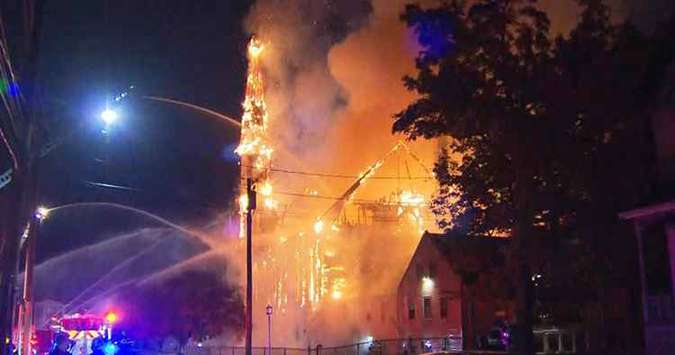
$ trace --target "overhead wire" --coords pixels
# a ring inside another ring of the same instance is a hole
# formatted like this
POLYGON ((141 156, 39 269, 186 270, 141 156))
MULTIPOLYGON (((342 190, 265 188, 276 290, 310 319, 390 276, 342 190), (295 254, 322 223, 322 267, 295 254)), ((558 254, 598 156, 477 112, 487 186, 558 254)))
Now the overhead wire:
POLYGON ((12 160, 12 164, 14 169, 18 169, 18 159, 15 152, 14 151, 1 126, 0 129, 0 137, 2 138, 3 142, 7 149, 10 155, 12 160))
MULTIPOLYGON (((274 172, 306 176, 311 176, 327 178, 355 179, 361 178, 361 175, 355 175, 332 173, 315 172, 295 170, 280 168, 270 168, 269 171, 274 172)), ((400 179, 400 177, 394 176, 370 176, 367 180, 395 180, 400 179)), ((428 176, 410 176, 405 179, 413 180, 427 180, 435 178, 432 174, 428 176)), ((250 166, 241 166, 244 167, 252 167, 250 166)))
MULTIPOLYGON (((4 101, 12 120, 16 118, 12 115, 20 116, 15 119, 21 119, 23 115, 21 108, 20 101, 22 97, 21 93, 16 86, 17 81, 9 52, 9 47, 6 36, 3 19, 0 15, 0 53, 3 65, 0 65, 0 69, 2 72, 2 77, 7 83, 8 93, 10 93, 9 98, 5 97, 5 93, 0 92, 2 95, 4 101), (14 95, 11 94, 10 90, 14 90, 14 95), (12 97, 17 97, 16 103, 12 97), (15 84, 14 88, 11 87, 15 84)), ((10 121, 13 126, 13 129, 16 129, 16 122, 10 121)))
MULTIPOLYGON (((339 196, 330 196, 315 194, 311 194, 295 192, 275 191, 274 193, 276 194, 295 197, 321 199, 338 201, 336 200, 344 200, 344 198, 339 196)), ((399 202, 397 203, 384 201, 380 199, 357 199, 353 198, 348 200, 351 202, 358 203, 382 203, 393 206, 399 206, 397 205, 405 206, 408 204, 399 202)))
MULTIPOLYGON (((282 173, 309 176, 325 177, 330 178, 335 178, 356 179, 360 177, 359 175, 336 174, 315 172, 297 171, 287 169, 275 168, 271 168, 270 171, 282 173)), ((367 179, 372 180, 396 180, 400 178, 396 176, 372 176, 367 179)), ((425 180, 432 179, 434 176, 411 176, 406 178, 412 180, 425 180)))
MULTIPOLYGON (((367 171, 359 175, 353 175, 329 173, 313 172, 302 171, 279 168, 269 168, 270 172, 275 172, 305 176, 313 176, 325 178, 335 178, 356 179, 356 182, 350 186, 348 190, 341 196, 330 196, 293 192, 282 192, 276 191, 277 194, 295 197, 329 200, 335 201, 318 219, 323 219, 332 211, 340 211, 346 202, 351 202, 367 204, 368 203, 382 203, 382 200, 366 200, 354 199, 353 195, 366 179, 371 180, 401 180, 400 174, 397 176, 373 176, 386 159, 401 148, 419 164, 429 175, 412 177, 406 162, 407 180, 421 179, 425 180, 434 179, 434 174, 424 164, 418 156, 413 153, 407 145, 402 141, 398 141, 388 153, 379 160, 370 166, 367 171)), ((241 166, 245 168, 250 166, 241 166)))
MULTIPOLYGON (((11 84, 14 83, 14 75, 11 63, 11 59, 8 54, 6 37, 5 35, 4 22, 1 15, 0 18, 0 80, 7 82, 7 88, 11 90, 11 84)), ((0 96, 6 109, 8 116, 9 127, 14 135, 18 135, 16 121, 15 123, 16 117, 21 115, 20 105, 14 101, 10 94, 8 97, 5 92, 0 90, 0 96)), ((15 170, 19 167, 17 155, 12 146, 9 140, 8 135, 1 125, 0 128, 0 136, 9 153, 12 160, 12 165, 15 170)))

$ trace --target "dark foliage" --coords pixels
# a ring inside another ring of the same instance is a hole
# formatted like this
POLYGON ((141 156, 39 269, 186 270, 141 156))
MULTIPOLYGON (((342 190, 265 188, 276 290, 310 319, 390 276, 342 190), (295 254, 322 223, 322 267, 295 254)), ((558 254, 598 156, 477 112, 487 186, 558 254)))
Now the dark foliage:
MULTIPOLYGON (((546 275, 537 284, 539 296, 554 302, 565 301, 573 305, 600 296, 609 279, 625 271, 609 260, 618 213, 634 206, 647 195, 653 162, 649 110, 655 97, 644 92, 658 92, 650 65, 651 41, 628 24, 612 25, 607 7, 599 0, 579 0, 583 10, 578 24, 567 37, 551 38, 548 16, 533 6, 534 1, 518 0, 464 2, 447 0, 434 9, 408 5, 402 18, 416 33, 423 49, 417 59, 417 75, 403 79, 408 89, 417 93, 420 97, 397 115, 393 130, 412 138, 452 137, 452 142, 440 156, 435 171, 440 187, 432 206, 441 228, 476 235, 503 235, 513 237, 511 260, 529 270, 546 275)), ((521 282, 520 288, 534 287, 521 282)))
POLYGON ((213 272, 203 271, 186 271, 168 279, 137 286, 125 292, 121 297, 125 308, 120 327, 126 329, 140 339, 162 339, 170 335, 184 343, 188 337, 198 340, 227 333, 239 335, 243 329, 243 303, 236 289, 232 286, 225 283, 221 276, 213 272))

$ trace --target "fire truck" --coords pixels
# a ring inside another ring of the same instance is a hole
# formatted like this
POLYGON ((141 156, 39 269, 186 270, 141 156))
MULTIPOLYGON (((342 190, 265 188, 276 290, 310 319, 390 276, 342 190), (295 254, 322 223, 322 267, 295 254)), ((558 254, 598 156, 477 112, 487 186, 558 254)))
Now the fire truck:
POLYGON ((36 330, 33 339, 33 347, 37 354, 40 355, 48 353, 55 334, 61 332, 66 333, 72 342, 70 353, 74 355, 87 355, 92 353, 91 346, 93 340, 100 337, 109 338, 111 334, 111 324, 115 322, 116 314, 109 313, 104 317, 92 314, 76 314, 65 315, 59 318, 51 318, 49 330, 36 330))
POLYGON ((109 332, 109 328, 103 318, 92 314, 75 314, 64 316, 61 320, 62 331, 66 332, 73 343, 70 353, 74 355, 87 355, 91 353, 91 344, 93 340, 99 337, 105 337, 109 332))

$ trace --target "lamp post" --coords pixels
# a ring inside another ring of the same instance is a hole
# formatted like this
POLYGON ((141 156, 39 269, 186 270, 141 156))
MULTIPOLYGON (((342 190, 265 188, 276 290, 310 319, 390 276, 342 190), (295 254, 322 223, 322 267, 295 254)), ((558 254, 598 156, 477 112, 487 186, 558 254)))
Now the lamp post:
POLYGON ((273 308, 269 303, 266 307, 266 314, 268 318, 268 355, 271 355, 272 350, 271 339, 271 317, 273 312, 273 308))
POLYGON ((111 125, 115 123, 119 117, 116 111, 112 109, 108 108, 101 112, 100 117, 103 122, 107 125, 111 125))
POLYGON ((32 354, 30 339, 31 340, 33 324, 33 284, 35 260, 37 238, 38 238, 40 223, 47 217, 49 210, 44 207, 38 207, 34 213, 27 227, 25 238, 27 237, 25 251, 24 278, 23 293, 18 320, 19 320, 19 330, 18 353, 22 355, 25 354, 32 354))
MULTIPOLYGON (((18 336, 18 346, 19 354, 31 355, 32 351, 30 340, 32 336, 34 264, 40 223, 49 215, 51 209, 44 207, 39 207, 32 213, 21 241, 25 244, 23 287, 19 312, 10 312, 12 319, 6 322, 4 320, 0 321, 0 354, 4 354, 8 349, 7 345, 9 341, 12 328, 16 325, 18 336), (7 327, 5 323, 17 323, 7 327)), ((37 169, 38 161, 43 158, 54 149, 64 143, 74 135, 69 134, 56 141, 48 143, 38 148, 27 164, 31 169, 32 180, 26 185, 34 185, 30 198, 37 198, 37 169)), ((122 117, 117 107, 106 105, 105 109, 97 115, 104 127, 102 133, 107 135, 110 129, 120 122, 122 117)), ((240 125, 237 121, 217 112, 183 102, 177 102, 182 105, 193 106, 197 111, 221 118, 233 125, 240 125)), ((248 186, 249 192, 250 208, 248 212, 248 226, 252 221, 252 212, 255 208, 255 192, 251 181, 248 186)), ((249 226, 248 251, 248 285, 252 284, 251 268, 252 270, 251 231, 249 226)), ((12 279, 19 274, 20 262, 20 256, 12 261, 12 272, 6 272, 12 279)), ((10 182, 12 169, 7 173, 0 171, 0 189, 10 182)), ((117 314, 111 313, 106 316, 106 322, 108 326, 108 337, 110 337, 112 326, 116 321, 117 314)), ((13 299, 13 294, 11 297, 0 295, 0 302, 4 306, 6 302, 14 309, 14 301, 8 302, 7 299, 13 299)), ((247 292, 248 308, 251 304, 252 286, 248 286, 247 292)), ((12 280, 12 292, 14 292, 14 284, 15 280, 12 280)), ((120 98, 126 97, 127 93, 123 93, 120 98)), ((248 314, 249 325, 252 317, 248 314)), ((4 278, 0 283, 4 287, 4 278)))

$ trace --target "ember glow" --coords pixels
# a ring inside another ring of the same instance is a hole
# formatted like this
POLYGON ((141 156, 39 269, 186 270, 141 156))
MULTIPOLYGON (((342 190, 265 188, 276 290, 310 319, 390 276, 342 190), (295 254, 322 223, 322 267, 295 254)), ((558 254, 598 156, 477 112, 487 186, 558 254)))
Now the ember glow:
POLYGON ((268 117, 264 94, 263 78, 259 59, 263 49, 263 45, 257 38, 253 37, 248 46, 249 64, 245 95, 245 100, 243 104, 243 111, 240 143, 235 151, 242 159, 242 171, 249 177, 253 177, 265 183, 270 166, 273 150, 270 145, 267 133, 268 125, 268 117))
MULTIPOLYGON (((245 99, 243 103, 243 114, 241 122, 241 130, 240 143, 235 152, 241 157, 241 176, 243 181, 247 178, 252 178, 256 183, 256 188, 265 198, 265 206, 269 208, 276 206, 276 202, 271 198, 272 187, 268 179, 273 150, 270 145, 267 133, 268 127, 268 117, 264 95, 263 77, 260 62, 260 56, 263 51, 263 45, 256 37, 252 37, 248 46, 248 56, 249 64, 246 84, 245 99)), ((239 198, 240 214, 240 239, 245 231, 245 215, 248 208, 248 198, 243 187, 239 198)))

